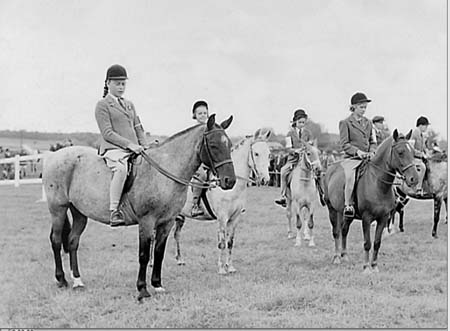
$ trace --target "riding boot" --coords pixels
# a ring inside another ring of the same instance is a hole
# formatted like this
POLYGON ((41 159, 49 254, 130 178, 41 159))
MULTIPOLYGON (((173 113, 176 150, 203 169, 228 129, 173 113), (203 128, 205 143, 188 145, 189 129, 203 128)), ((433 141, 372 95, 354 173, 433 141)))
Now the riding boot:
POLYGON ((346 178, 344 192, 344 202, 345 206, 343 212, 343 216, 349 218, 354 218, 355 214, 355 209, 354 209, 352 196, 355 183, 355 173, 353 170, 351 174, 350 172, 346 178))
POLYGON ((281 189, 281 198, 276 200, 275 199, 275 203, 282 206, 282 207, 286 207, 287 206, 286 195, 287 182, 287 178, 290 172, 291 168, 290 166, 284 166, 281 170, 281 181, 280 185, 281 189))

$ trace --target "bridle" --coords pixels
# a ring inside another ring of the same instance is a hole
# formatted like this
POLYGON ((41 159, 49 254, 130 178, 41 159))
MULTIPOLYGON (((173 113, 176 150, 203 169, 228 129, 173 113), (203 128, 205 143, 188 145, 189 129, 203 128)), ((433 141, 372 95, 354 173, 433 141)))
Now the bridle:
POLYGON ((217 176, 217 169, 224 165, 232 162, 231 158, 229 158, 219 162, 215 162, 212 157, 207 137, 212 133, 219 132, 224 132, 224 130, 222 129, 213 129, 213 130, 205 132, 204 132, 202 140, 202 144, 200 150, 200 155, 202 155, 202 149, 205 148, 210 168, 215 176, 217 176))
MULTIPOLYGON (((215 187, 215 182, 218 180, 206 181, 201 180, 198 178, 195 179, 198 181, 200 181, 200 183, 193 182, 189 180, 186 180, 175 175, 174 175, 162 167, 143 150, 140 154, 147 162, 159 172, 170 179, 178 183, 183 185, 188 186, 199 188, 207 188, 207 189, 215 187)), ((200 156, 201 154, 202 148, 206 148, 206 152, 210 165, 212 171, 215 176, 217 176, 217 169, 224 165, 232 162, 231 158, 224 160, 220 162, 214 162, 210 151, 207 137, 210 133, 220 131, 225 131, 222 129, 215 129, 203 133, 202 144, 200 150, 200 156)))
MULTIPOLYGON (((386 184, 393 185, 395 181, 395 177, 405 182, 406 178, 403 173, 410 168, 415 166, 415 164, 411 163, 400 169, 395 169, 396 171, 400 173, 400 175, 397 174, 390 171, 388 171, 378 166, 372 162, 368 162, 370 165, 379 170, 393 177, 393 181, 391 182, 386 181, 380 178, 377 179, 386 184)), ((393 152, 394 148, 399 145, 402 144, 409 146, 409 143, 406 141, 401 141, 395 143, 391 145, 390 154, 390 159, 388 163, 386 160, 386 164, 388 165, 392 164, 393 152)))
MULTIPOLYGON (((309 172, 313 173, 311 172, 314 170, 313 166, 315 162, 320 162, 320 160, 319 160, 312 162, 311 161, 308 156, 306 152, 307 148, 306 147, 302 148, 298 154, 299 154, 299 161, 300 163, 302 158, 304 158, 305 161, 304 161, 306 168, 299 167, 301 168, 299 169, 309 172)), ((313 178, 313 176, 309 176, 311 177, 301 177, 300 180, 307 181, 312 180, 313 178)))

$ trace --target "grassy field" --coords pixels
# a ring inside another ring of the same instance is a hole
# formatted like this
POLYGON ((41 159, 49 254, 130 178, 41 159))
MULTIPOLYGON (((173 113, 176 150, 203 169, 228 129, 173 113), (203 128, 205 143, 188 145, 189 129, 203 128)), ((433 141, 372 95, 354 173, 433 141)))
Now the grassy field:
MULTIPOLYGON (((0 202, 2 217, 0 248, 0 327, 45 328, 247 328, 448 328, 447 305, 448 301, 447 264, 447 225, 442 222, 439 227, 439 239, 431 239, 432 202, 413 201, 408 205, 405 215, 405 232, 386 237, 382 243, 379 260, 380 274, 362 275, 362 234, 360 222, 353 222, 349 236, 349 251, 351 262, 337 266, 331 264, 334 243, 326 210, 322 207, 315 217, 316 248, 294 247, 294 240, 287 240, 286 219, 281 209, 271 202, 279 194, 276 188, 251 188, 246 216, 238 228, 235 244, 235 267, 239 270, 235 275, 219 276, 216 268, 217 248, 215 223, 187 222, 183 230, 183 245, 187 266, 178 266, 174 258, 175 250, 173 236, 169 239, 163 269, 163 284, 168 291, 164 294, 155 294, 143 303, 137 303, 135 285, 138 267, 137 256, 137 227, 114 229, 91 221, 81 239, 79 255, 82 278, 86 286, 85 290, 57 289, 54 280, 54 265, 49 239, 49 219, 45 204, 34 202, 41 197, 40 185, 17 187, 0 187, 0 202)), ((68 269, 67 256, 65 256, 66 276, 68 269)))

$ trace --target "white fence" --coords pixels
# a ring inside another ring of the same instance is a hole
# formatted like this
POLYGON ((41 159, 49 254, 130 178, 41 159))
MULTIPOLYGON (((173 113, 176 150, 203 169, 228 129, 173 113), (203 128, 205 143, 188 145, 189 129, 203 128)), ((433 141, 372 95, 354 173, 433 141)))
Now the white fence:
MULTIPOLYGON (((17 187, 24 184, 42 184, 42 179, 38 178, 20 179, 20 172, 21 162, 26 161, 36 161, 40 159, 44 162, 44 157, 50 152, 45 152, 45 153, 30 155, 21 156, 17 155, 15 157, 0 159, 0 164, 14 164, 14 179, 10 179, 0 180, 0 185, 13 185, 17 187)), ((42 197, 40 201, 46 201, 45 191, 42 185, 42 197)))

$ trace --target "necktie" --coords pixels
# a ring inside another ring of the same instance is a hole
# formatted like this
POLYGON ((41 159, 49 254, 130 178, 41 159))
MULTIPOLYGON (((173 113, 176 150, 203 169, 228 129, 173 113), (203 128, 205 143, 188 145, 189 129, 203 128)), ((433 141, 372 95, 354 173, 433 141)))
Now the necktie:
POLYGON ((118 100, 119 104, 123 107, 122 108, 126 109, 124 103, 123 98, 118 98, 118 100))

